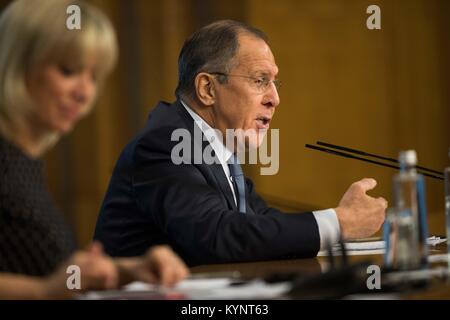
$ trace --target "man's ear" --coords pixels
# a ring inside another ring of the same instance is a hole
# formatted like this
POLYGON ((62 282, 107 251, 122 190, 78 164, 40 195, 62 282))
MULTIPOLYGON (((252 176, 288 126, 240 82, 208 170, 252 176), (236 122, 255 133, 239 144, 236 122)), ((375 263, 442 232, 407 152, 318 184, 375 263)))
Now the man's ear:
POLYGON ((213 78, 210 74, 202 72, 202 73, 197 74, 196 78, 195 79, 195 86, 197 98, 201 101, 204 105, 209 106, 213 105, 215 101, 215 94, 213 78))

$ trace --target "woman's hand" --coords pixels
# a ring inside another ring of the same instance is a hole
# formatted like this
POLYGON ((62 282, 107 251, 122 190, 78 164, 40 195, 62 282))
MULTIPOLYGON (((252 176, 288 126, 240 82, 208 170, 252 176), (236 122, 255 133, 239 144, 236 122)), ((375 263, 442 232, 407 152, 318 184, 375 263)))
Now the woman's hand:
POLYGON ((143 282, 160 284, 164 286, 171 286, 186 278, 189 274, 189 270, 185 264, 168 245, 158 245, 150 248, 143 256, 135 258, 129 258, 115 259, 119 270, 121 284, 125 284, 132 281, 143 281, 143 282))
POLYGON ((104 254, 100 243, 94 242, 88 250, 75 252, 68 260, 59 267, 57 271, 41 281, 41 294, 44 299, 62 299, 71 298, 77 293, 88 290, 101 290, 117 288, 119 280, 117 267, 113 260, 104 254), (80 271, 80 288, 73 289, 69 289, 68 280, 72 274, 67 272, 69 266, 77 266, 80 271))
POLYGON ((42 299, 69 299, 74 297, 76 293, 80 293, 89 290, 101 290, 114 289, 132 281, 141 281, 149 283, 160 284, 164 286, 171 286, 186 278, 189 274, 188 268, 169 246, 162 245, 153 247, 148 250, 144 256, 132 258, 119 258, 114 260, 104 254, 100 243, 94 242, 89 249, 84 251, 77 251, 51 275, 41 280, 37 281, 38 284, 37 289, 38 297, 42 299), (78 267, 80 271, 80 288, 73 289, 69 289, 68 280, 73 274, 67 273, 68 267, 72 265, 78 267))

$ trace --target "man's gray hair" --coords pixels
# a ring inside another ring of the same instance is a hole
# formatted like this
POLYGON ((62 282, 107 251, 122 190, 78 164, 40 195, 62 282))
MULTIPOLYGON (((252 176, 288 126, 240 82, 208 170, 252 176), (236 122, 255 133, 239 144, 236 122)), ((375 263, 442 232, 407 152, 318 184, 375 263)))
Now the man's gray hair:
POLYGON ((230 20, 219 20, 208 25, 198 30, 185 42, 179 56, 178 63, 178 85, 175 94, 179 100, 184 96, 193 96, 195 91, 195 77, 201 72, 213 72, 228 73, 232 67, 232 63, 239 46, 238 37, 239 33, 247 33, 268 43, 268 39, 264 32, 241 22, 230 20))

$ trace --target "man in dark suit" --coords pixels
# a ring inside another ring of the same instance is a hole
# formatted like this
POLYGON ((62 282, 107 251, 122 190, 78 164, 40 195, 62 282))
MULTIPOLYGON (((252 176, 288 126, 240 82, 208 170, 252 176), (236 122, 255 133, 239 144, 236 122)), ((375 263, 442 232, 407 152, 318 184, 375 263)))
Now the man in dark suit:
POLYGON ((145 129, 128 144, 118 160, 97 222, 95 237, 103 243, 106 252, 114 256, 131 256, 141 254, 151 245, 165 243, 170 244, 190 265, 275 259, 286 257, 308 257, 316 255, 320 248, 337 242, 339 238, 353 238, 371 236, 383 223, 387 202, 381 198, 376 199, 366 195, 366 191, 376 187, 375 179, 364 179, 355 183, 346 192, 337 208, 300 214, 287 214, 267 206, 257 193, 251 181, 243 176, 236 155, 242 149, 254 150, 260 145, 279 102, 276 77, 278 70, 266 37, 261 31, 236 21, 218 21, 199 30, 184 44, 179 59, 179 81, 176 93, 178 100, 172 104, 162 102, 151 112, 145 129), (246 136, 243 143, 230 146, 224 140, 229 129, 254 132, 246 136), (179 153, 180 137, 184 137, 184 149, 179 153))

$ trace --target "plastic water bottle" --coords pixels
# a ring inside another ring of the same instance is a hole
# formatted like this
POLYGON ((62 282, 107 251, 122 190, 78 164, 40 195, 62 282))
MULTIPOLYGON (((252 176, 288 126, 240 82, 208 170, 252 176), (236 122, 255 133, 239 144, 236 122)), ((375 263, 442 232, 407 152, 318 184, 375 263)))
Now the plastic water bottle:
POLYGON ((423 175, 417 173, 416 169, 417 161, 417 153, 413 150, 399 152, 400 172, 394 176, 393 182, 394 192, 394 201, 396 216, 397 242, 396 248, 397 262, 396 267, 400 269, 416 269, 427 266, 428 247, 427 246, 428 228, 426 207, 425 184, 423 175))

